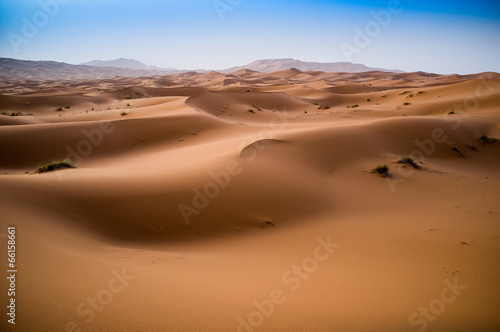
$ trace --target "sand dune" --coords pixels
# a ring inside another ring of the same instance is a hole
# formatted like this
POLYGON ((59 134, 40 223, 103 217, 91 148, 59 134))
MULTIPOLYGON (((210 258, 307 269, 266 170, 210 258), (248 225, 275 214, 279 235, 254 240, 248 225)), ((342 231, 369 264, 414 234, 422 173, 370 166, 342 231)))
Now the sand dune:
MULTIPOLYGON (((463 76, 420 73, 324 73, 291 69, 267 74, 240 68, 230 74, 189 72, 174 75, 77 81, 5 82, 0 83, 0 198, 2 247, 8 225, 16 225, 18 270, 15 326, 1 321, 2 330, 15 331, 487 331, 499 331, 500 292, 497 284, 500 277, 500 171, 500 113, 500 75, 494 72, 463 76), (39 165, 68 158, 77 167, 35 174, 39 165), (386 163, 390 176, 384 178, 372 169, 386 163), (419 169, 397 162, 403 156, 411 156, 419 169), (95 297, 97 308, 88 303, 95 297)), ((7 262, 6 250, 1 251, 0 260, 7 262)), ((1 280, 0 287, 8 290, 7 280, 1 280)))

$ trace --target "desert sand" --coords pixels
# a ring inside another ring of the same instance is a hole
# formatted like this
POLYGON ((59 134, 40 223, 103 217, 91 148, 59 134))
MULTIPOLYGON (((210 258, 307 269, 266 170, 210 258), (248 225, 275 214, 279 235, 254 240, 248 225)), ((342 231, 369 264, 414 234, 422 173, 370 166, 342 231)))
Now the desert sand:
POLYGON ((7 322, 9 279, 1 279, 2 318, 1 331, 500 331, 500 140, 500 99, 500 74, 486 73, 465 76, 410 73, 365 72, 359 74, 308 72, 293 69, 266 74, 243 69, 230 74, 193 72, 163 76, 76 81, 0 82, 0 210, 1 267, 7 271, 7 227, 16 226, 16 325, 7 322), (39 165, 68 158, 77 167, 36 174, 39 165), (387 178, 372 170, 379 165, 389 166, 387 178), (410 156, 419 168, 397 162, 403 156, 410 156))

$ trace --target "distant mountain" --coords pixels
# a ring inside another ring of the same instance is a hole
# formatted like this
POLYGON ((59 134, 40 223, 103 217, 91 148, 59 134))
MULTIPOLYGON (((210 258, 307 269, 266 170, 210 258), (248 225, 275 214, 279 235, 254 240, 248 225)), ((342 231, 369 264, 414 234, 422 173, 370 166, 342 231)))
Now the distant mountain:
POLYGON ((95 60, 88 62, 80 64, 82 65, 102 67, 109 67, 126 68, 142 70, 153 69, 159 69, 157 68, 151 67, 137 60, 132 59, 120 58, 121 59, 109 60, 105 61, 99 60, 95 60))
POLYGON ((377 68, 371 68, 361 64, 355 64, 348 62, 321 63, 315 62, 304 62, 299 60, 288 58, 282 59, 271 59, 257 60, 249 64, 243 66, 239 66, 227 69, 219 70, 219 72, 226 73, 230 73, 244 68, 261 72, 266 72, 266 73, 284 70, 294 68, 304 71, 342 72, 354 73, 370 71, 382 71, 398 73, 404 73, 400 70, 392 70, 377 68))
MULTIPOLYGON (((182 71, 165 69, 146 66, 149 69, 139 69, 110 66, 82 65, 74 65, 61 62, 47 61, 36 61, 20 60, 5 58, 0 58, 0 80, 73 80, 100 79, 111 78, 116 76, 131 77, 162 75, 178 73, 182 71)), ((133 59, 131 63, 137 65, 133 59)))
MULTIPOLYGON (((162 68, 150 66, 136 60, 124 58, 106 61, 96 60, 78 65, 74 65, 61 62, 47 61, 34 61, 0 58, 0 80, 78 80, 111 78, 116 76, 133 77, 175 74, 189 71, 170 68, 162 68)), ((399 73, 404 73, 399 70, 391 70, 375 68, 371 68, 361 64, 353 64, 349 62, 324 63, 308 62, 292 59, 269 59, 255 61, 247 65, 217 71, 225 74, 243 70, 250 70, 267 73, 295 68, 304 71, 342 72, 355 73, 369 71, 383 71, 399 73)), ((200 73, 207 73, 209 70, 195 70, 200 73)))

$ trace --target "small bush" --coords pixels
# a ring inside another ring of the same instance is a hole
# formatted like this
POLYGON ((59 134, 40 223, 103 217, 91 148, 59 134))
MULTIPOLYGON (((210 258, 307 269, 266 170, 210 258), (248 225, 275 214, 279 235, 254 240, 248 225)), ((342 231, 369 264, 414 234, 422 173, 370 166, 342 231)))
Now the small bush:
POLYGON ((411 104, 408 102, 406 102, 402 105, 407 106, 411 104))
POLYGON ((379 165, 373 169, 373 172, 375 172, 383 176, 384 177, 389 177, 390 175, 389 170, 389 166, 386 164, 382 165, 379 165))
POLYGON ((455 146, 454 147, 453 145, 452 150, 459 154, 462 158, 466 158, 464 154, 455 146))
POLYGON ((127 112, 123 111, 119 114, 122 116, 124 116, 128 114, 127 112))
POLYGON ((70 109, 70 107, 71 106, 67 105, 63 108, 68 109, 70 109))
POLYGON ((52 171, 65 168, 76 168, 76 166, 68 160, 63 160, 61 161, 55 161, 39 166, 35 172, 36 173, 38 174, 52 171))
POLYGON ((418 163, 414 161, 411 157, 407 156, 403 156, 398 160, 398 164, 407 164, 412 166, 416 169, 421 169, 421 168, 418 164, 418 163))
POLYGON ((64 110, 63 109, 62 107, 61 107, 59 107, 54 110, 59 112, 64 110))
POLYGON ((22 112, 11 112, 10 116, 21 116, 22 114, 22 112))
POLYGON ((367 102, 370 102, 372 100, 369 98, 368 97, 367 102))
POLYGON ((484 134, 479 138, 479 142, 480 141, 487 144, 495 144, 493 143, 497 142, 497 139, 495 138, 491 138, 484 134))
POLYGON ((252 113, 256 113, 255 112, 253 109, 249 109, 248 112, 252 113))

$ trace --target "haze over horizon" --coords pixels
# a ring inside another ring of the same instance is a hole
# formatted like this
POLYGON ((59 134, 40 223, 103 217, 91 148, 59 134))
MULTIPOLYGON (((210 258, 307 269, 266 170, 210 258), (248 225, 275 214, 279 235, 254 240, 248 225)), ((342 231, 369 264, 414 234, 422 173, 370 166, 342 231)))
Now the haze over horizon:
POLYGON ((321 0, 307 1, 237 1, 217 0, 163 1, 149 0, 138 2, 129 0, 116 3, 109 1, 97 3, 80 0, 40 0, 0 4, 0 56, 25 60, 48 60, 78 64, 94 60, 108 60, 120 58, 136 59, 148 65, 166 68, 191 69, 220 69, 247 64, 258 59, 292 58, 312 62, 347 62, 360 63, 370 67, 432 72, 442 74, 456 73, 465 74, 500 70, 498 34, 500 30, 500 3, 489 1, 439 3, 428 1, 329 1, 321 0))

